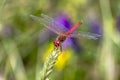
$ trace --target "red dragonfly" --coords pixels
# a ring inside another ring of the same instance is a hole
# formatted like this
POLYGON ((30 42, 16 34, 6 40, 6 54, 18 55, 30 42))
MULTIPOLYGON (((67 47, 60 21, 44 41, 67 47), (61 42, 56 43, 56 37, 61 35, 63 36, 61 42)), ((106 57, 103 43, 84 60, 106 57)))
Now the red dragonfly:
POLYGON ((94 39, 94 40, 98 39, 101 35, 91 33, 85 32, 79 31, 81 32, 77 32, 74 30, 82 24, 82 22, 79 22, 76 24, 69 30, 63 25, 56 21, 52 18, 44 14, 41 14, 41 17, 33 16, 35 15, 30 15, 31 17, 32 18, 38 22, 39 22, 45 26, 47 28, 58 35, 58 36, 54 42, 54 46, 56 47, 60 47, 58 46, 62 47, 61 44, 65 41, 67 37, 71 37, 75 38, 84 37, 90 39, 94 39))

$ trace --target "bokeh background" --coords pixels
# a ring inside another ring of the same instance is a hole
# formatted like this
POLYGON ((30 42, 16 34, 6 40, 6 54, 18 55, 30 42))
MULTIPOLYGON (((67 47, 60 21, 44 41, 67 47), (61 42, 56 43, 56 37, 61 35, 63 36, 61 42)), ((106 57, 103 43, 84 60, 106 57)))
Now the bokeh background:
POLYGON ((53 48, 53 42, 57 35, 48 30, 42 25, 32 19, 30 16, 32 14, 39 17, 41 13, 43 13, 54 18, 54 19, 62 24, 69 29, 73 25, 79 21, 83 21, 83 24, 77 29, 78 33, 80 31, 89 32, 102 35, 99 39, 93 40, 81 37, 79 39, 75 39, 69 38, 64 44, 64 48, 63 52, 59 58, 51 75, 50 76, 51 80, 120 80, 120 0, 0 0, 0 80, 39 80, 40 74, 40 69, 41 71, 46 57, 48 53, 50 53, 53 48))

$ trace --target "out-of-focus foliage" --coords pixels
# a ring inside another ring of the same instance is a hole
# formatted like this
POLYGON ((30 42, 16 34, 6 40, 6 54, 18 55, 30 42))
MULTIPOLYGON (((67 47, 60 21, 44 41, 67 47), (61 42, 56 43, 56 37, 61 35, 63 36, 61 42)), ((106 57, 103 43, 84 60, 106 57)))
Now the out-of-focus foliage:
POLYGON ((120 0, 0 0, 0 80, 38 80, 40 76, 40 70, 42 69, 44 61, 43 59, 49 51, 53 45, 53 42, 57 36, 53 33, 47 30, 46 31, 44 26, 31 19, 30 16, 32 14, 36 16, 40 16, 41 12, 52 17, 56 17, 57 16, 61 13, 66 13, 64 14, 68 16, 65 19, 68 17, 71 22, 71 24, 75 24, 79 21, 83 21, 83 25, 80 26, 77 30, 77 31, 81 31, 90 32, 102 35, 100 39, 96 40, 90 40, 85 38, 75 39, 76 40, 72 43, 73 45, 76 41, 76 44, 78 44, 77 50, 75 45, 67 49, 63 50, 63 55, 61 55, 58 61, 55 66, 55 68, 53 72, 50 77, 54 80, 119 80, 120 78, 120 42, 120 0))

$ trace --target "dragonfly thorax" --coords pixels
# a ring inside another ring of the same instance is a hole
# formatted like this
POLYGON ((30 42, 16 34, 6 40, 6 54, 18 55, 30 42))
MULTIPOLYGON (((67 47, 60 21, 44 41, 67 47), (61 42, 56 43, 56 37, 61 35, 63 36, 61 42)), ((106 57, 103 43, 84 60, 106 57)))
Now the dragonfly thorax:
POLYGON ((61 43, 63 43, 66 39, 67 36, 63 33, 61 33, 54 42, 54 46, 56 46, 57 47, 61 45, 61 43))
POLYGON ((58 40, 62 43, 66 40, 67 35, 63 34, 65 33, 60 33, 60 34, 57 39, 58 40))

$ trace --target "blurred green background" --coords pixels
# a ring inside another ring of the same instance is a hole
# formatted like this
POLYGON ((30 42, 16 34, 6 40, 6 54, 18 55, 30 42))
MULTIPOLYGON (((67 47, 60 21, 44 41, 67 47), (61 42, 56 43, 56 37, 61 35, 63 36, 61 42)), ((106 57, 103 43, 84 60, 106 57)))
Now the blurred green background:
POLYGON ((44 26, 40 24, 33 20, 30 16, 32 14, 36 16, 40 16, 41 12, 47 15, 52 17, 59 16, 59 13, 64 13, 70 18, 67 20, 71 21, 71 24, 75 24, 79 21, 83 21, 83 24, 76 30, 79 31, 91 32, 96 34, 100 34, 101 36, 98 40, 94 40, 82 38, 76 40, 76 43, 80 45, 79 46, 77 50, 75 44, 74 46, 64 50, 62 55, 59 59, 55 66, 54 70, 50 76, 51 80, 120 80, 120 0, 0 0, 0 80, 39 80, 40 70, 42 69, 44 61, 45 61, 45 57, 53 48, 53 42, 57 35, 49 35, 48 33, 44 33, 44 26))

